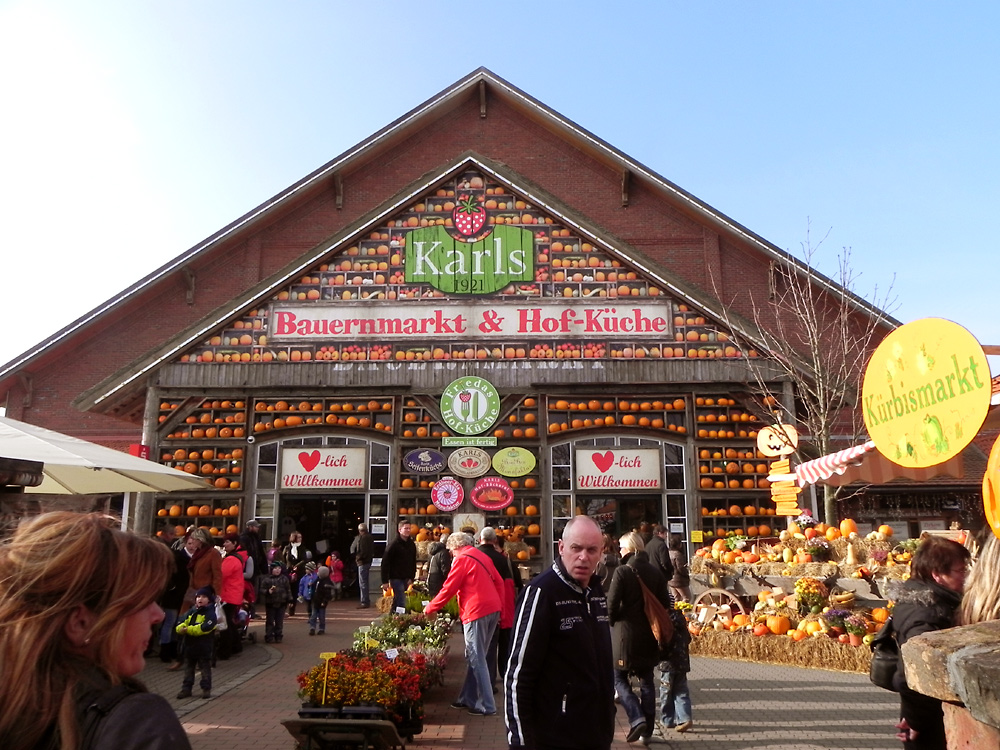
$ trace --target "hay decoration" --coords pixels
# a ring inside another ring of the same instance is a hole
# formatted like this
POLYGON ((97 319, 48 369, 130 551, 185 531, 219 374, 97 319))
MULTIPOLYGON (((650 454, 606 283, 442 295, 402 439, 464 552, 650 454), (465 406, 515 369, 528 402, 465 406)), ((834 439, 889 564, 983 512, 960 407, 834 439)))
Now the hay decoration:
POLYGON ((789 637, 772 635, 754 636, 746 632, 721 632, 706 628, 700 635, 692 639, 689 650, 692 655, 757 662, 816 669, 867 674, 870 666, 871 654, 869 649, 863 646, 856 647, 840 643, 826 636, 809 638, 796 642, 789 637))
MULTIPOLYGON (((808 576, 825 579, 835 576, 842 577, 862 577, 861 568, 873 576, 893 580, 904 580, 908 571, 908 566, 904 564, 893 564, 887 560, 894 546, 891 540, 884 540, 857 538, 851 541, 858 561, 858 565, 846 565, 843 561, 846 555, 848 540, 842 537, 827 543, 830 550, 830 562, 788 563, 763 560, 754 564, 739 563, 728 565, 707 557, 693 556, 689 564, 690 572, 699 575, 708 575, 714 572, 720 576, 737 576, 755 574, 761 576, 785 576, 794 578, 808 576)), ((766 547, 761 550, 767 554, 773 551, 773 547, 766 547)))
POLYGON ((425 562, 430 559, 430 555, 429 550, 431 545, 435 543, 435 540, 427 540, 423 541, 416 541, 415 545, 417 553, 417 561, 425 562))

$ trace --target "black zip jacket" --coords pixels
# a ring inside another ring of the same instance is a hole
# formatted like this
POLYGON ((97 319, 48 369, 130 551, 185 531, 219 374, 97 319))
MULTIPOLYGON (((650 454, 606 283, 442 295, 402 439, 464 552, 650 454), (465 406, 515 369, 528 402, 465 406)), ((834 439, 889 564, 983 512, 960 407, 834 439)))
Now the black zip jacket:
POLYGON ((563 748, 575 750, 607 750, 614 739, 615 714, 611 636, 606 599, 597 576, 593 576, 588 588, 584 589, 570 576, 557 558, 550 569, 527 584, 522 591, 517 604, 506 677, 505 717, 508 730, 508 743, 510 748, 563 748))

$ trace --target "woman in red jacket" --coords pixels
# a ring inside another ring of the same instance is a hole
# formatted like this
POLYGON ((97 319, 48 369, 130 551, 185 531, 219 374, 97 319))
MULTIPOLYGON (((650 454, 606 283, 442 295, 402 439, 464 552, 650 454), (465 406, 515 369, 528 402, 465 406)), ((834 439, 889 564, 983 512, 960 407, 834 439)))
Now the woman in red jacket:
POLYGON ((456 708, 467 708, 470 714, 487 716, 497 713, 487 662, 487 652, 494 632, 498 625, 502 606, 503 590, 502 579, 490 558, 483 552, 473 546, 474 542, 470 535, 459 532, 449 536, 447 546, 454 558, 449 574, 441 590, 427 606, 424 612, 432 614, 442 609, 452 597, 457 595, 460 615, 464 628, 466 647, 467 675, 459 698, 451 705, 456 708))
POLYGON ((224 556, 221 563, 221 572, 222 582, 219 594, 226 618, 227 628, 220 636, 218 658, 224 660, 242 651, 241 635, 237 617, 244 598, 244 571, 248 553, 240 544, 238 534, 229 534, 224 538, 223 545, 224 556))

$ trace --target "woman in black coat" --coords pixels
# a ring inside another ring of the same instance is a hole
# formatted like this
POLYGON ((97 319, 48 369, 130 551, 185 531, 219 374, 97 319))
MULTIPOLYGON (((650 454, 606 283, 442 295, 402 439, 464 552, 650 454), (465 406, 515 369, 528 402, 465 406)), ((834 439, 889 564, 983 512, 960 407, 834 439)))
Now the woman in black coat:
MULTIPOLYGON (((911 563, 911 577, 906 581, 891 588, 888 597, 895 601, 892 618, 897 641, 901 647, 908 639, 923 633, 954 627, 970 562, 970 552, 958 543, 938 537, 927 537, 918 548, 911 563)), ((901 662, 894 681, 901 699, 901 720, 897 727, 905 750, 945 750, 946 744, 941 701, 912 690, 907 686, 903 666, 901 662)))
POLYGON ((660 660, 659 647, 645 614, 643 594, 639 578, 667 609, 673 607, 666 580, 661 572, 650 563, 639 533, 631 532, 621 538, 620 543, 623 564, 614 570, 608 593, 608 609, 612 632, 616 692, 629 720, 630 728, 625 740, 630 743, 640 738, 649 739, 655 724, 656 692, 653 670, 660 660), (640 696, 636 697, 630 685, 631 674, 639 678, 640 696))

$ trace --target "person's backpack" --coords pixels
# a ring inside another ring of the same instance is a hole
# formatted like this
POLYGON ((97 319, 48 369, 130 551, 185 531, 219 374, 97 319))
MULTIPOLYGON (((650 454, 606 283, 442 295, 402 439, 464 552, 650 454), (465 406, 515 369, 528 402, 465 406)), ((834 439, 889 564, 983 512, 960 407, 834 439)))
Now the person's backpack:
POLYGON ((870 644, 872 655, 870 667, 870 679, 873 684, 882 688, 896 692, 897 690, 894 684, 894 678, 898 669, 900 652, 892 623, 891 615, 880 629, 870 644))

